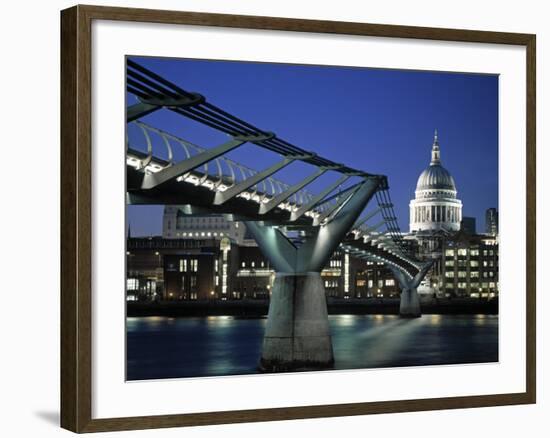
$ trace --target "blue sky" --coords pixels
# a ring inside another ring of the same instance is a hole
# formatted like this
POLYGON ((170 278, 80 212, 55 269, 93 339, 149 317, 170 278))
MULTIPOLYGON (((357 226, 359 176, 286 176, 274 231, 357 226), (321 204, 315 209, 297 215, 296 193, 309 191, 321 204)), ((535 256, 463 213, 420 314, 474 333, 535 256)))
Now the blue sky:
MULTIPOLYGON (((203 94, 210 102, 262 129, 273 132, 291 143, 335 161, 369 172, 388 175, 391 193, 401 230, 408 231, 408 203, 413 196, 418 176, 429 163, 434 129, 438 129, 442 163, 453 174, 463 206, 463 215, 476 217, 478 231, 484 231, 484 213, 488 207, 498 207, 498 76, 491 75, 281 64, 132 57, 135 61, 161 75, 185 89, 203 94)), ((227 140, 224 135, 165 110, 144 117, 143 121, 206 147, 210 147, 227 140)), ((130 207, 127 214, 134 236, 161 234, 162 207, 130 207)), ((232 157, 253 168, 264 169, 270 158, 244 148, 232 157)), ((289 168, 281 179, 286 180, 303 177, 303 171, 289 168)), ((136 101, 129 95, 129 105, 136 101)))

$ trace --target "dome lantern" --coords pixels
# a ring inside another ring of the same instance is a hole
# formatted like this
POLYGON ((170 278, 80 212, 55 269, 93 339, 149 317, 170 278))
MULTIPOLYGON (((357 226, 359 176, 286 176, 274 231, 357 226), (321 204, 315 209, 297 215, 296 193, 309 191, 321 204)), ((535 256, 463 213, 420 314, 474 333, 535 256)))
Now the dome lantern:
POLYGON ((431 154, 431 160, 430 164, 420 175, 417 182, 416 191, 431 190, 448 190, 456 192, 456 188, 454 180, 450 173, 441 165, 440 146, 439 146, 437 130, 435 130, 431 154))
POLYGON ((440 150, 438 140, 437 129, 435 129, 434 135, 434 139, 433 143, 432 148, 431 162, 430 165, 439 165, 440 163, 440 150))

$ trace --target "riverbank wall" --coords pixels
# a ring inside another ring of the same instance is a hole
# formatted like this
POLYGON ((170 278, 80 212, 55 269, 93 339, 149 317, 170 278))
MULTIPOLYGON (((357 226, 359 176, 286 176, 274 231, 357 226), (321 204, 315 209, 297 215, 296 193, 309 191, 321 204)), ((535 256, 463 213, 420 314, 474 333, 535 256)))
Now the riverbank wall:
MULTIPOLYGON (((267 316, 269 300, 243 300, 209 301, 170 301, 148 302, 127 302, 127 316, 168 316, 172 317, 201 316, 213 316, 262 317, 267 316)), ((498 314, 498 300, 494 299, 489 301, 472 298, 467 298, 457 299, 432 299, 421 302, 421 310, 423 314, 481 314, 494 315, 498 314)), ((327 304, 329 315, 348 314, 361 315, 378 314, 399 315, 399 299, 393 299, 379 300, 375 299, 347 300, 340 300, 328 299, 327 304)))

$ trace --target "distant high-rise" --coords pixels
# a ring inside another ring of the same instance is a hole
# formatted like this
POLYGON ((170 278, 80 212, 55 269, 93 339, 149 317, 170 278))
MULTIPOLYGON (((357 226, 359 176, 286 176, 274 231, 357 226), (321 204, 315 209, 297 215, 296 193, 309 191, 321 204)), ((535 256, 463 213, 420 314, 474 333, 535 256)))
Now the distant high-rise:
POLYGON ((485 215, 486 223, 486 233, 494 236, 498 234, 498 212, 496 208, 490 208, 486 210, 486 217, 485 215))
POLYGON ((469 217, 463 216, 462 218, 460 228, 465 232, 472 235, 476 234, 476 221, 475 217, 469 217))

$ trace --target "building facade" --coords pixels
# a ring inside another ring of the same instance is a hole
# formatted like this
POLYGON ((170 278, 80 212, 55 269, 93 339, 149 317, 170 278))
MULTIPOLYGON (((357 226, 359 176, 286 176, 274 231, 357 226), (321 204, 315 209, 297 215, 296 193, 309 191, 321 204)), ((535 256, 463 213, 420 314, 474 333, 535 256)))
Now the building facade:
MULTIPOLYGON (((245 240, 246 245, 238 245, 227 237, 202 239, 192 238, 167 239, 161 236, 151 237, 127 238, 127 299, 145 301, 246 300, 264 300, 269 299, 275 276, 275 272, 258 247, 245 240)), ((396 297, 399 293, 399 286, 388 269, 381 263, 370 262, 354 257, 344 251, 336 250, 321 273, 327 298, 338 300, 396 297)))
POLYGON ((233 288, 232 281, 238 268, 238 246, 232 243, 228 238, 216 239, 166 239, 160 236, 152 237, 128 238, 126 258, 127 262, 127 300, 187 300, 228 299, 233 288))
POLYGON ((126 263, 127 278, 126 279, 127 299, 131 301, 152 301, 162 299, 164 287, 164 265, 163 256, 159 247, 162 239, 158 238, 144 238, 136 239, 128 236, 127 242, 126 263))
POLYGON ((445 241, 444 249, 442 257, 443 265, 440 287, 446 297, 493 298, 498 295, 499 285, 499 276, 498 239, 493 236, 485 235, 472 235, 464 232, 460 232, 445 241))
POLYGON ((192 216, 184 214, 180 207, 174 206, 165 206, 163 217, 163 231, 162 236, 167 239, 200 239, 211 238, 219 240, 226 236, 239 245, 243 244, 246 230, 244 225, 240 222, 226 220, 223 215, 216 215, 192 216))

